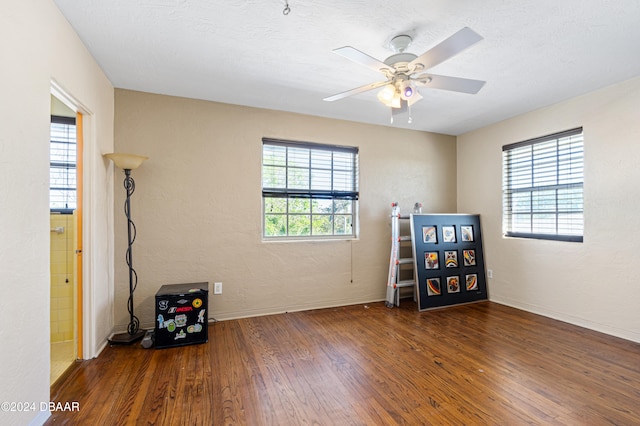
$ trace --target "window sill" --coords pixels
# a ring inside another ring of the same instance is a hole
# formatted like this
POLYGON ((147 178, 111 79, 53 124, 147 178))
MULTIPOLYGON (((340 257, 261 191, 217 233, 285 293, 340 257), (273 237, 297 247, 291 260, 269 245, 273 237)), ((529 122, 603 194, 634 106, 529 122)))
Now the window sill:
POLYGON ((576 242, 583 243, 583 236, 579 235, 564 235, 542 234, 516 233, 509 232, 503 235, 506 238, 520 238, 529 239, 546 240, 557 241, 572 242, 576 242))
POLYGON ((262 243, 298 243, 296 242, 304 243, 321 243, 330 242, 353 241, 358 241, 360 238, 353 236, 348 236, 342 237, 338 236, 316 237, 303 237, 262 237, 262 243))

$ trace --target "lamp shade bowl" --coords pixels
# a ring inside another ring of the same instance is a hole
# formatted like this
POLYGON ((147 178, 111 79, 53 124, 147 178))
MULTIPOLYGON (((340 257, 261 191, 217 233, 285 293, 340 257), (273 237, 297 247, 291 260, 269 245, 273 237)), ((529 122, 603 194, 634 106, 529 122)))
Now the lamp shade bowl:
POLYGON ((139 167, 149 157, 134 154, 120 153, 110 153, 105 155, 103 156, 113 161, 116 166, 123 170, 133 170, 139 167))

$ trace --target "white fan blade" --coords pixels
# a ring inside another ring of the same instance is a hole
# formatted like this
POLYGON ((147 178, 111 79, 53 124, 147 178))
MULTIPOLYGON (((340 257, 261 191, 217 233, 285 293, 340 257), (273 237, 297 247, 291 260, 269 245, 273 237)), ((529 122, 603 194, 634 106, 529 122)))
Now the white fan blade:
POLYGON ((430 88, 453 91, 471 94, 476 94, 483 87, 486 82, 484 81, 447 76, 443 76, 432 74, 424 74, 413 77, 412 80, 419 86, 430 88))
POLYGON ((350 46, 347 46, 335 49, 334 48, 333 52, 342 56, 352 61, 376 71, 385 73, 388 72, 394 72, 393 68, 378 60, 350 46))
POLYGON ((324 101, 328 101, 330 102, 345 98, 346 97, 361 93, 370 90, 383 86, 389 83, 389 81, 380 81, 356 88, 352 89, 348 91, 337 94, 323 99, 324 101))
POLYGON ((410 106, 414 104, 423 98, 421 94, 420 93, 416 91, 416 93, 412 94, 414 95, 410 97, 408 101, 408 105, 410 106))
POLYGON ((443 62, 483 39, 484 38, 469 28, 465 27, 412 61, 408 65, 409 69, 415 69, 417 72, 431 68, 443 62))

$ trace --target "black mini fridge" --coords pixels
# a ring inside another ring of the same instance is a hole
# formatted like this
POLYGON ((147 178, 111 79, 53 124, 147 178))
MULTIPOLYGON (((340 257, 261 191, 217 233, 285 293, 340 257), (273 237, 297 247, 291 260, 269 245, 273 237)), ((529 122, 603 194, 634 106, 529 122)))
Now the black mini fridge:
POLYGON ((208 301, 208 282, 163 285, 155 295, 155 313, 156 317, 155 330, 155 348, 164 348, 203 343, 208 341, 207 317, 208 301))

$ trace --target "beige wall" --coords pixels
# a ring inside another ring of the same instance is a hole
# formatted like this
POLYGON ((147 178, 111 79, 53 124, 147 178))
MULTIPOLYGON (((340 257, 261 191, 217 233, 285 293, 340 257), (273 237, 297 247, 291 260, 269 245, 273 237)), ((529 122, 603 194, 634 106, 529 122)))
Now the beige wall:
MULTIPOLYGON (((397 200, 407 213, 416 201, 421 201, 429 212, 455 212, 455 137, 388 128, 272 111, 121 90, 116 90, 116 147, 118 151, 147 155, 151 158, 133 173, 137 188, 132 201, 132 215, 139 232, 134 247, 134 266, 140 278, 135 297, 136 311, 144 327, 153 327, 153 297, 162 284, 202 281, 223 281, 223 295, 210 295, 211 315, 222 319, 372 301, 384 299, 390 246, 390 203, 397 200), (261 236, 261 140, 263 136, 286 139, 354 146, 360 147, 360 238, 353 241, 290 242, 263 242, 261 236)), ((127 322, 126 302, 129 273, 123 258, 126 245, 126 223, 122 207, 125 193, 121 183, 124 175, 118 170, 115 187, 116 257, 116 324, 122 328, 127 322)))
POLYGON ((637 253, 640 246, 640 222, 637 217, 640 206, 638 183, 640 179, 640 77, 623 83, 463 135, 458 138, 458 205, 460 210, 476 212, 482 214, 486 267, 493 269, 494 278, 489 281, 490 298, 496 301, 632 340, 640 342, 640 316, 639 312, 640 288, 637 282, 638 269, 637 253), (501 149, 502 145, 580 126, 584 128, 585 154, 585 227, 583 243, 574 243, 505 238, 501 234, 501 149))
MULTIPOLYGON (((90 231, 85 249, 90 265, 86 282, 91 288, 86 294, 91 313, 86 341, 88 357, 93 355, 106 340, 113 324, 112 305, 109 294, 113 284, 109 261, 113 264, 113 247, 108 237, 109 219, 112 215, 111 191, 107 192, 107 166, 99 153, 113 149, 113 88, 52 1, 24 0, 17 2, 3 2, 0 14, 0 51, 3 55, 0 70, 0 178, 0 235, 0 265, 3 296, 0 300, 0 308, 4 322, 0 330, 1 347, 0 354, 0 401, 31 402, 38 404, 49 400, 50 280, 49 153, 49 132, 52 79, 79 103, 88 114, 87 139, 90 145, 85 156, 85 165, 88 175, 86 190, 90 195, 85 204, 90 231)), ((0 424, 40 424, 48 416, 48 412, 0 412, 0 424)))

